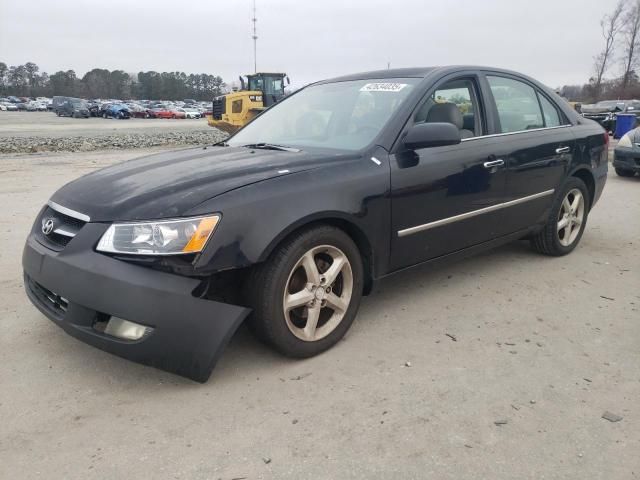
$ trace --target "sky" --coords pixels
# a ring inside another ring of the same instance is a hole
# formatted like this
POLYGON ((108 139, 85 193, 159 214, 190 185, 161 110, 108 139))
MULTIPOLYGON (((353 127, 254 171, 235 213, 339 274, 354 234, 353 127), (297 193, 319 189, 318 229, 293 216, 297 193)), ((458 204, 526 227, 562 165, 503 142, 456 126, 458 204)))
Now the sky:
MULTIPOLYGON (((460 64, 484 65, 512 69, 529 75, 552 87, 586 83, 592 71, 593 59, 603 45, 599 23, 602 16, 614 8, 615 0, 257 0, 257 70, 287 72, 294 88, 314 81, 355 72, 400 67, 460 64)), ((130 72, 153 70, 217 74, 230 84, 241 74, 253 73, 252 0, 0 0, 0 61, 13 66, 31 61, 47 72, 72 69, 80 76, 92 68, 120 69, 130 72)), ((618 74, 619 65, 614 65, 610 74, 618 74)))

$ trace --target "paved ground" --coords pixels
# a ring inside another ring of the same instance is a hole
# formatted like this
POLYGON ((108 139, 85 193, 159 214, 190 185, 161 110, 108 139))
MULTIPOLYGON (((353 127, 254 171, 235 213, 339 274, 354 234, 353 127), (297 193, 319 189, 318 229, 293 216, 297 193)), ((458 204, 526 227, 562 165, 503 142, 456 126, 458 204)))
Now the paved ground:
POLYGON ((111 135, 115 133, 160 133, 172 131, 185 131, 207 129, 206 119, 139 119, 121 120, 97 118, 80 119, 67 117, 57 117, 53 112, 14 112, 0 111, 0 139, 7 137, 58 137, 111 135))
POLYGON ((363 304, 359 317, 343 342, 319 357, 303 361, 286 360, 254 341, 245 329, 235 337, 207 385, 203 385, 116 358, 77 341, 63 333, 30 305, 22 291, 20 254, 24 238, 38 209, 58 186, 94 168, 141 154, 137 151, 0 157, 0 246, 0 478, 51 478, 306 479, 387 478, 480 479, 640 479, 640 178, 624 179, 611 175, 602 200, 592 214, 581 245, 571 256, 557 259, 539 256, 520 242, 450 266, 419 268, 383 281, 363 304), (600 417, 607 410, 624 417, 615 424, 600 417))

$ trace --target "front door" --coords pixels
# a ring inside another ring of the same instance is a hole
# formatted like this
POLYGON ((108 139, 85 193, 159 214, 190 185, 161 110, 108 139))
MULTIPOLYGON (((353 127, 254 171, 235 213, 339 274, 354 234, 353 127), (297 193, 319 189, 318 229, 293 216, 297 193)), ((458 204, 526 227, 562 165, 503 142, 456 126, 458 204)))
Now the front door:
POLYGON ((495 207, 504 201, 506 176, 503 164, 495 155, 494 138, 483 136, 486 131, 486 118, 477 78, 470 76, 445 81, 429 95, 413 116, 412 123, 427 122, 451 122, 460 129, 463 142, 457 145, 426 148, 413 151, 401 150, 391 156, 392 220, 391 269, 398 269, 484 242, 496 236, 502 213, 495 207))

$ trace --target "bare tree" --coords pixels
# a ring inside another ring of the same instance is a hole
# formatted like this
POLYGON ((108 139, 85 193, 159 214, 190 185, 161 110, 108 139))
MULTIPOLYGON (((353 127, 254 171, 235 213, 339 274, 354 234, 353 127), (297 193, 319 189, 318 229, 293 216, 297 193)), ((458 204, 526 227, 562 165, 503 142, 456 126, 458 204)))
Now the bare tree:
POLYGON ((603 17, 600 23, 603 37, 605 40, 605 46, 601 53, 596 56, 594 65, 595 75, 593 82, 593 88, 596 101, 600 95, 602 82, 607 69, 614 54, 614 50, 617 36, 623 26, 623 21, 624 1, 620 0, 612 13, 603 17))
POLYGON ((624 95, 633 75, 635 67, 638 65, 640 57, 640 0, 636 0, 628 12, 624 19, 624 26, 622 30, 623 36, 624 52, 623 63, 624 71, 621 86, 621 93, 624 95))

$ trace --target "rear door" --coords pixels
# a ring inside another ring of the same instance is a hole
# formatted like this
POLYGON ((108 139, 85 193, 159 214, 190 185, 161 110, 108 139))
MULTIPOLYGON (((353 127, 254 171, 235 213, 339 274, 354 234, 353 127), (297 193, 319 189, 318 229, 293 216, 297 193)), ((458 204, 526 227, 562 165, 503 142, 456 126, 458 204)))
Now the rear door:
POLYGON ((576 146, 571 124, 550 97, 534 85, 521 78, 501 73, 487 73, 484 79, 489 96, 489 111, 493 118, 496 158, 504 162, 506 170, 506 190, 501 222, 496 234, 503 235, 519 231, 545 221, 557 188, 562 182, 575 151, 576 146))

